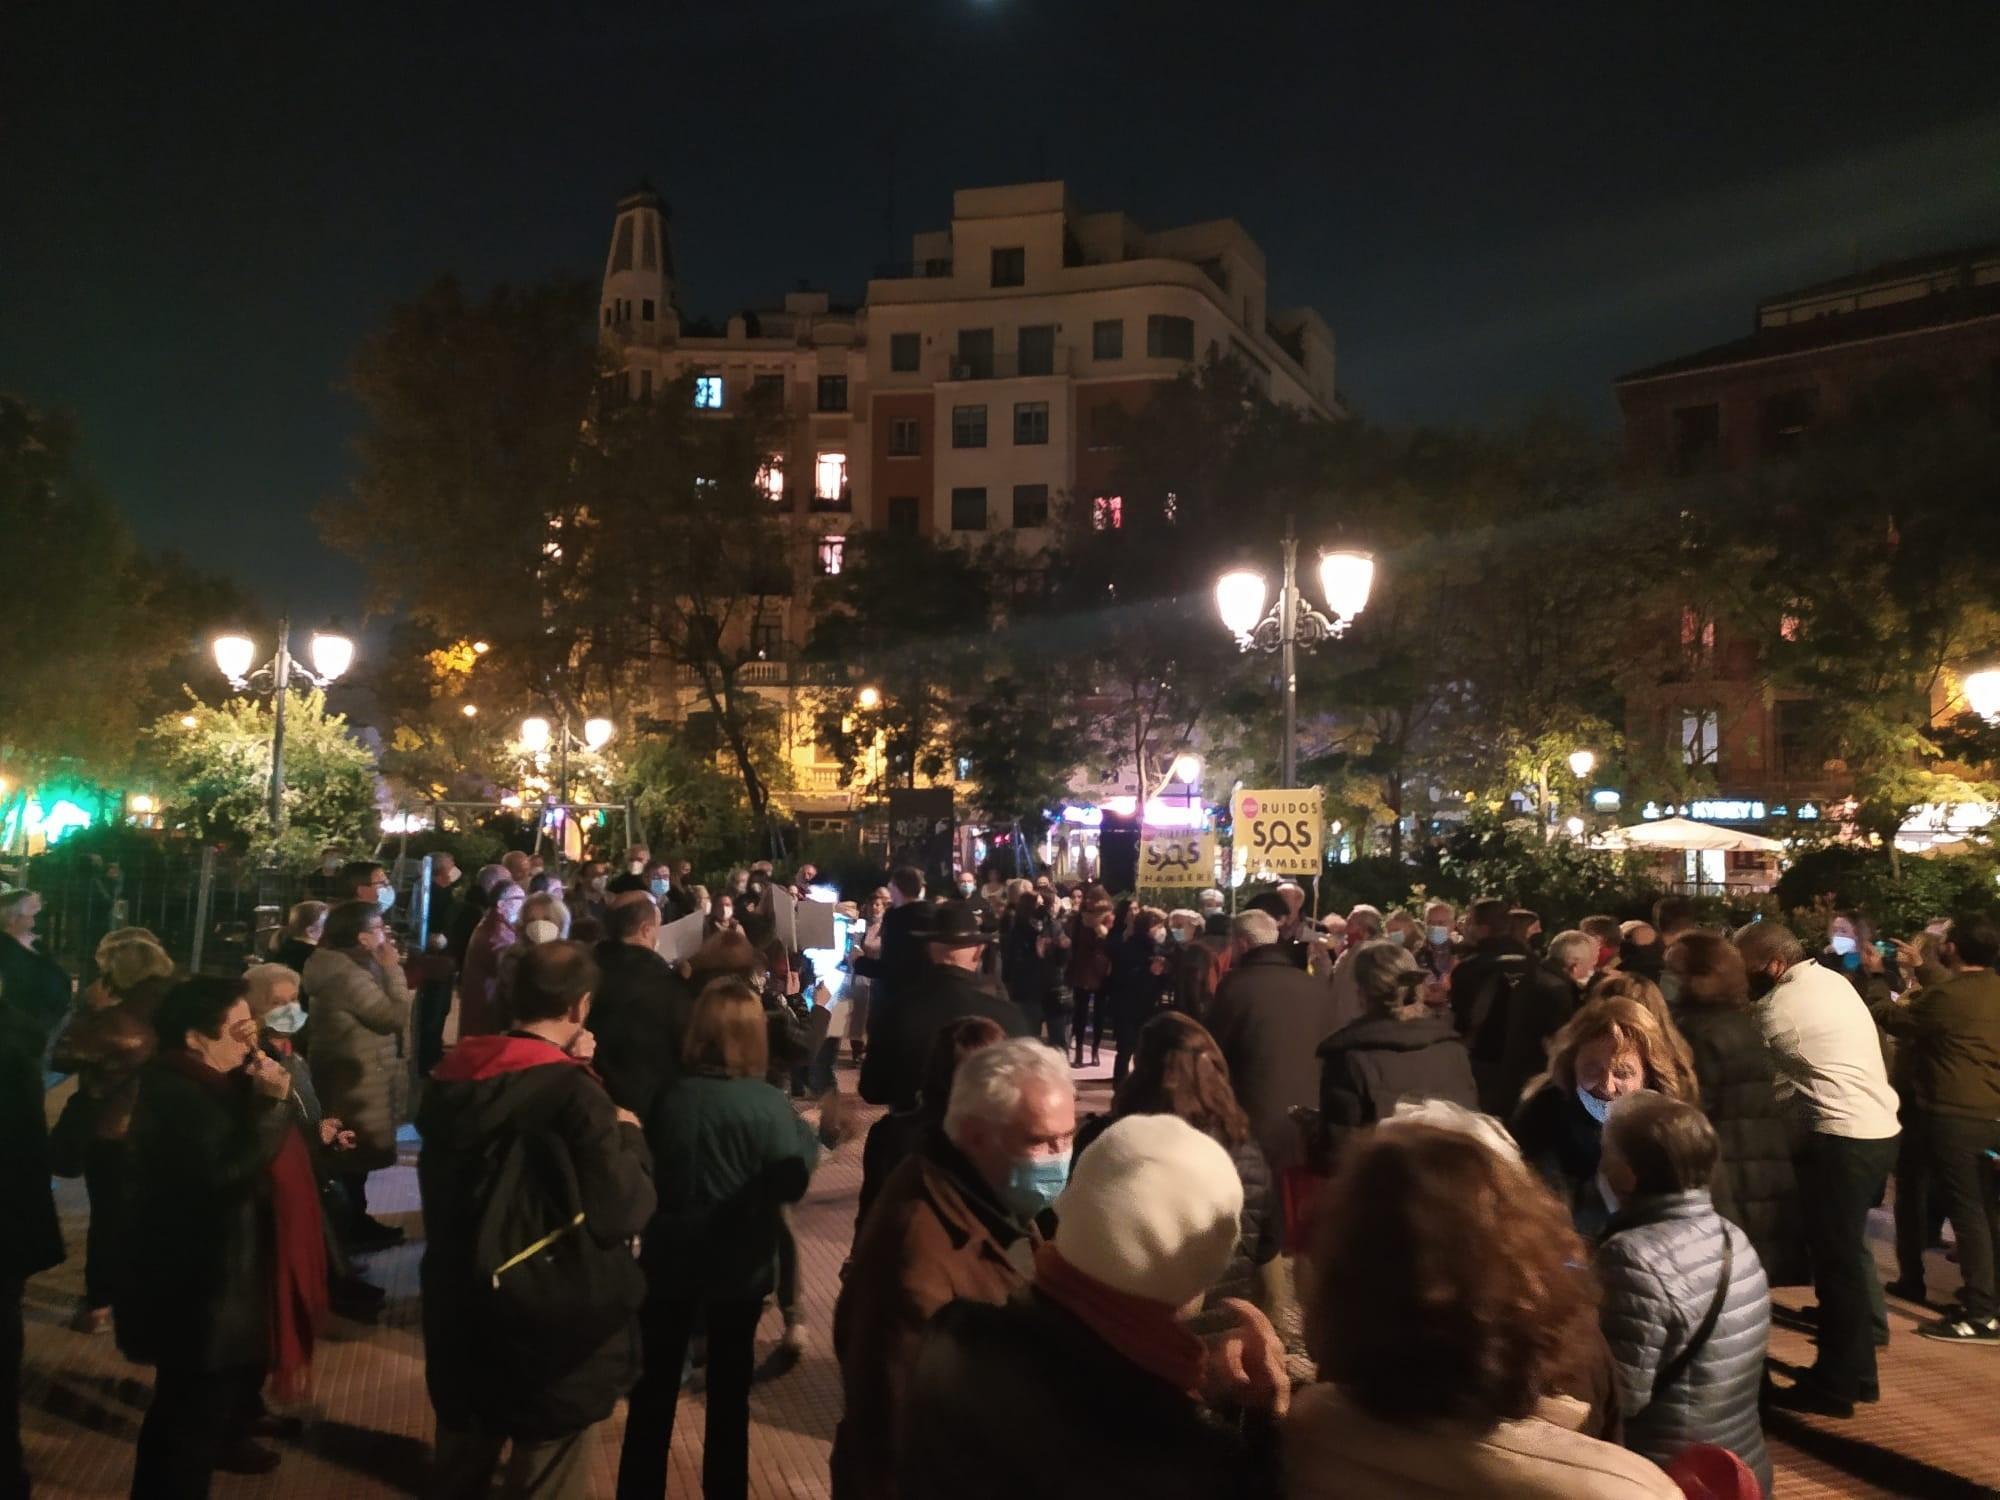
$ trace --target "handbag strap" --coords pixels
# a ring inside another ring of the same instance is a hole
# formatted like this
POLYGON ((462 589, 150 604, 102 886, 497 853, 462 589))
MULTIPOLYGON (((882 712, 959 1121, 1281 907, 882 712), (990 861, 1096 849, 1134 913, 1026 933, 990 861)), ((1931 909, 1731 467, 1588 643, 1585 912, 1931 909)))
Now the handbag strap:
POLYGON ((1723 1226, 1724 1243, 1721 1270, 1717 1288, 1701 1322, 1690 1340, 1677 1355, 1657 1372, 1652 1391, 1652 1400, 1657 1401, 1662 1393, 1682 1377, 1713 1334, 1728 1294, 1732 1279, 1733 1249, 1730 1226, 1725 1219, 1723 1226))

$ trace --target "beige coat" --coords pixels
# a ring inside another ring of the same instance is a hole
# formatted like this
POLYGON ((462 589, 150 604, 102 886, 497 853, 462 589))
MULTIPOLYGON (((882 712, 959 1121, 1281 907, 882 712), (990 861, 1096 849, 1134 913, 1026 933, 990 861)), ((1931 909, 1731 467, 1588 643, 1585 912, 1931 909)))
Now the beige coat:
POLYGON ((337 1117, 356 1134, 356 1148, 340 1157, 339 1165, 346 1171, 365 1172, 396 1164, 396 1129, 408 1115, 409 1078, 407 1037, 413 1001, 398 963, 379 966, 381 977, 346 952, 320 948, 307 963, 303 982, 311 997, 308 1028, 311 1078, 325 1116, 337 1117))
POLYGON ((1300 1392, 1284 1425, 1285 1500, 1561 1500, 1680 1500, 1683 1491, 1657 1465, 1628 1451, 1572 1430, 1587 1415, 1582 1404, 1562 1398, 1544 1399, 1535 1417, 1502 1423, 1485 1433, 1444 1421, 1408 1427, 1386 1422, 1355 1407, 1331 1384, 1319 1384, 1300 1392))

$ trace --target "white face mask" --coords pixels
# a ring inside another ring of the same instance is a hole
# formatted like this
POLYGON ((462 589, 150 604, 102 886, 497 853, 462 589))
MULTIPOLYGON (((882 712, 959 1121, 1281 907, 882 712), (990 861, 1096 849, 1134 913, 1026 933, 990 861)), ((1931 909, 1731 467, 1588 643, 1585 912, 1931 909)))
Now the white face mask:
POLYGON ((1834 953, 1843 957, 1855 953, 1857 949, 1857 941, 1852 935, 1835 933, 1829 938, 1829 946, 1834 953))
POLYGON ((276 1034, 288 1036, 295 1035, 304 1029, 307 1023, 307 1013, 295 999, 273 1008, 266 1013, 262 1024, 265 1029, 276 1034))
POLYGON ((645 869, 645 864, 643 861, 635 860, 628 863, 628 873, 635 875, 642 875, 645 869))
POLYGON ((1621 1205, 1620 1197, 1609 1183, 1601 1168, 1596 1177, 1596 1182, 1600 1195, 1608 1209, 1615 1215, 1619 1210, 1621 1205))
POLYGON ((541 944, 556 941, 560 935, 560 928, 555 922, 545 919, 530 920, 525 926, 524 935, 531 944, 541 944))
POLYGON ((392 885, 385 885, 377 888, 376 899, 379 909, 386 912, 392 909, 396 900, 396 893, 392 885))
POLYGON ((1583 1087, 1578 1087, 1576 1093, 1580 1102, 1596 1123, 1600 1125, 1604 1124, 1614 1101, 1602 1099, 1583 1087))
POLYGON ((1426 935, 1429 943, 1436 947, 1443 947, 1449 944, 1451 935, 1449 927, 1433 925, 1427 928, 1426 935))

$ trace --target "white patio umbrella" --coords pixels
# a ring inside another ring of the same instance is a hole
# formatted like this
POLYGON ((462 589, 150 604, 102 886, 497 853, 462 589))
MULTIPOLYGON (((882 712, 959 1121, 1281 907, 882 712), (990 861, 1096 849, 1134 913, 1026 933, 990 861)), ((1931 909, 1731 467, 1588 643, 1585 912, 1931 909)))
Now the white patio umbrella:
POLYGON ((1779 841, 1747 831, 1699 822, 1680 816, 1642 823, 1609 832, 1597 841, 1599 847, 1615 850, 1656 850, 1660 851, 1709 850, 1736 852, 1783 853, 1785 846, 1779 841))

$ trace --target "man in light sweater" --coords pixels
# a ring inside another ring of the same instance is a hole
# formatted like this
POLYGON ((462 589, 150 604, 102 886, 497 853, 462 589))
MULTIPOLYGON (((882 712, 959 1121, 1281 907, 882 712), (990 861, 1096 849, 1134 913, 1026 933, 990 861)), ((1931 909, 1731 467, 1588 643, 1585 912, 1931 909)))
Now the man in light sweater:
POLYGON ((1888 1081, 1875 1023, 1860 995, 1843 976, 1814 962, 1793 933, 1776 923, 1758 922, 1740 930, 1734 937, 1749 976, 1752 999, 1774 1061, 1779 1097, 1799 1111, 1812 1132, 1799 1164, 1801 1199, 1819 1301, 1818 1358, 1794 1386, 1773 1393, 1774 1405, 1832 1416, 1852 1417, 1855 1402, 1879 1399, 1874 1329, 1886 1325, 1879 1276, 1865 1237, 1866 1220, 1894 1161, 1899 1126, 1897 1096, 1888 1081))

